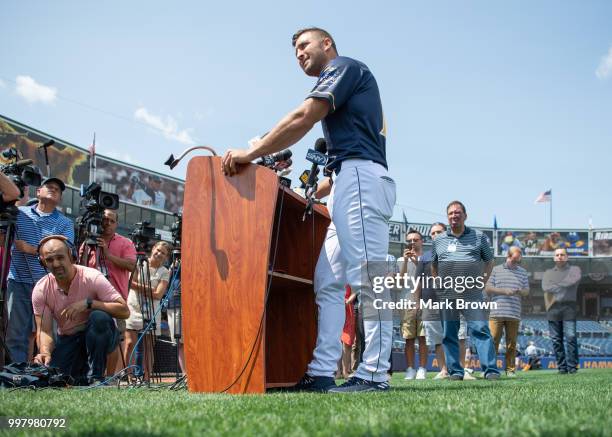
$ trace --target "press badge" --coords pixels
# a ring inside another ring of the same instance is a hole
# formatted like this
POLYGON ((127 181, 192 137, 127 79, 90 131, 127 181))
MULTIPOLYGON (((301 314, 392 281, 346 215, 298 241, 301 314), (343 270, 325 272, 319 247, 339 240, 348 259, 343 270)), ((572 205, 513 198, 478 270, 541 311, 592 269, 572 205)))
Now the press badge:
POLYGON ((447 251, 450 252, 455 252, 457 248, 457 241, 455 241, 451 243, 450 242, 447 248, 447 251))

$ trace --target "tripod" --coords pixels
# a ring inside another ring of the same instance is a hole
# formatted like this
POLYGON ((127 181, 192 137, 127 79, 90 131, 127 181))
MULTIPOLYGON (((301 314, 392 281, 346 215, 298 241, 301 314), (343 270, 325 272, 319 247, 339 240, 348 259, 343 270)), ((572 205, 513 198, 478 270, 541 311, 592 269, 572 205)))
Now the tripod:
POLYGON ((3 242, 2 247, 2 254, 0 270, 0 344, 0 363, 4 364, 12 362, 11 356, 5 341, 8 327, 8 317, 5 313, 6 301, 6 297, 8 285, 8 274, 10 266, 10 253, 15 237, 15 226, 17 219, 18 209, 14 204, 7 207, 0 215, 0 228, 3 232, 2 237, 3 242))
POLYGON ((101 249, 98 244, 97 239, 97 235, 89 235, 85 240, 84 249, 81 255, 79 260, 79 264, 85 266, 89 266, 93 254, 93 258, 95 261, 95 265, 98 270, 108 279, 109 279, 108 269, 106 263, 106 259, 105 259, 101 249))
POLYGON ((172 262, 171 283, 165 300, 168 310, 168 315, 172 309, 174 313, 173 320, 168 322, 173 324, 173 342, 176 346, 176 370, 175 375, 177 383, 182 378, 183 366, 184 361, 183 346, 181 341, 182 333, 181 289, 180 275, 181 273, 181 252, 179 246, 173 251, 172 262))
POLYGON ((136 357, 134 362, 138 363, 138 346, 142 342, 144 350, 141 369, 136 376, 142 376, 146 379, 151 379, 153 375, 153 356, 156 338, 155 336, 156 328, 155 314, 154 309, 153 292, 151 282, 149 261, 142 247, 137 247, 137 266, 130 279, 131 288, 136 292, 142 318, 142 329, 138 334, 139 339, 130 355, 128 365, 132 365, 132 356, 136 357))

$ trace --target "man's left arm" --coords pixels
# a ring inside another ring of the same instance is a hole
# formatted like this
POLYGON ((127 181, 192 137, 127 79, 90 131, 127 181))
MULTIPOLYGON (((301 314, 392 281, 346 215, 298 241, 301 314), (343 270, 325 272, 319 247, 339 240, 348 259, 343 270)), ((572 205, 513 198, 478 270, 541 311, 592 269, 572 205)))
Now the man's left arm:
MULTIPOLYGON (((92 299, 90 310, 99 310, 104 311, 113 317, 119 319, 128 319, 130 312, 126 302, 110 283, 102 274, 98 273, 97 277, 93 281, 91 285, 95 293, 95 298, 92 299)), ((78 314, 85 311, 89 311, 87 303, 87 299, 82 299, 72 304, 62 311, 62 316, 68 319, 72 319, 76 318, 78 314)))
POLYGON ((580 267, 576 266, 570 266, 569 273, 557 284, 561 287, 568 287, 573 285, 580 281, 581 277, 581 271, 580 267))
POLYGON ((294 144, 302 138, 313 126, 327 115, 330 109, 330 105, 326 100, 319 98, 307 98, 300 106, 285 116, 263 139, 253 142, 249 149, 230 149, 223 155, 223 170, 225 174, 232 175, 238 172, 237 164, 246 164, 259 157, 276 152, 280 151, 294 144))
POLYGON ((527 276, 525 276, 521 284, 522 288, 516 291, 516 294, 522 297, 525 297, 529 295, 530 291, 529 281, 527 276))
POLYGON ((136 268, 136 251, 134 247, 133 243, 127 244, 123 247, 119 255, 114 255, 109 249, 109 244, 104 239, 98 239, 98 244, 102 249, 105 259, 111 262, 119 268, 131 272, 136 268))
POLYGON ((485 263, 484 272, 483 272, 485 283, 487 282, 491 275, 494 263, 494 256, 488 240, 486 236, 482 233, 481 242, 481 258, 485 263))

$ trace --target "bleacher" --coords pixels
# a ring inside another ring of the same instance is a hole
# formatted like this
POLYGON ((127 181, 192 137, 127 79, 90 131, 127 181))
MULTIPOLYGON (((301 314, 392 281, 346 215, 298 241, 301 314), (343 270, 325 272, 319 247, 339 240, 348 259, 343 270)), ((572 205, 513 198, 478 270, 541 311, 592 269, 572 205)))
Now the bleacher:
MULTIPOLYGON (((612 355, 612 325, 607 321, 602 323, 590 320, 579 320, 577 323, 577 332, 579 351, 579 356, 608 356, 612 355)), ((523 319, 521 323, 517 342, 520 350, 523 351, 531 340, 537 348, 544 355, 554 355, 554 351, 548 327, 548 321, 539 319, 523 319)), ((505 339, 502 338, 500 345, 500 353, 505 352, 505 339)))

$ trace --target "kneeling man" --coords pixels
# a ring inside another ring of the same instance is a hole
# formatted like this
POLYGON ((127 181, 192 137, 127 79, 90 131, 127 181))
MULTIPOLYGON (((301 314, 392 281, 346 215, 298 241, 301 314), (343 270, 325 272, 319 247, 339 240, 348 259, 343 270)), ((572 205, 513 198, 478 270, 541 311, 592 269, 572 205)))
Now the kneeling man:
POLYGON ((57 367, 65 374, 73 377, 77 383, 94 383, 104 379, 107 354, 115 349, 118 339, 118 332, 113 318, 126 319, 129 315, 129 310, 125 301, 100 272, 94 269, 74 264, 74 251, 67 239, 60 235, 52 235, 41 240, 38 250, 40 261, 49 272, 35 285, 32 296, 33 309, 37 326, 37 343, 40 351, 35 358, 36 362, 57 367), (53 320, 57 323, 57 343, 53 342, 53 320))

